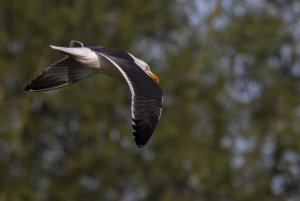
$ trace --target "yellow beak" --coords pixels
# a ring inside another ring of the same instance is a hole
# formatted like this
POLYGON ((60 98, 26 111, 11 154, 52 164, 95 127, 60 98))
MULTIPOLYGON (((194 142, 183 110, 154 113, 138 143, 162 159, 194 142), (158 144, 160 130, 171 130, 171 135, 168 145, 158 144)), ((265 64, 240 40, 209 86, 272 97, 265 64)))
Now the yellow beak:
POLYGON ((149 76, 152 80, 158 84, 159 83, 159 79, 158 76, 153 73, 150 73, 149 76))

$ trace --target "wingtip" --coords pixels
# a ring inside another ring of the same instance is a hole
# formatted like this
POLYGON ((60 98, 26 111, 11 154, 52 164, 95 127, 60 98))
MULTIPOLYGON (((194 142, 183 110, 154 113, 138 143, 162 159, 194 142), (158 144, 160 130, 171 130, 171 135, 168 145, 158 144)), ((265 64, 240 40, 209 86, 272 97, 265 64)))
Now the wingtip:
POLYGON ((31 90, 27 87, 26 87, 22 90, 26 91, 30 91, 31 90))
POLYGON ((24 91, 32 91, 30 84, 29 84, 25 86, 24 91))
POLYGON ((34 88, 34 84, 33 86, 31 81, 30 83, 29 83, 25 86, 23 90, 25 91, 32 92, 39 91, 34 88))
POLYGON ((146 145, 146 143, 140 143, 136 138, 134 139, 137 146, 137 147, 141 149, 142 147, 146 145))

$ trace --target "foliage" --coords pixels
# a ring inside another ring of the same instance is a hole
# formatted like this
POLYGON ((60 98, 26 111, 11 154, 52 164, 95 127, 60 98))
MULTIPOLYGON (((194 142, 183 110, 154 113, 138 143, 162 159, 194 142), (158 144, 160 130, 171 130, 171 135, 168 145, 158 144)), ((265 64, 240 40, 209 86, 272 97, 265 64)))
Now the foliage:
POLYGON ((300 154, 299 71, 299 29, 296 25, 300 14, 300 4, 295 0, 289 0, 283 5, 278 1, 218 1, 124 0, 116 2, 105 0, 44 1, 30 0, 18 1, 0 1, 0 112, 0 200, 52 200, 203 200, 298 200, 300 190, 300 154), (90 42, 133 52, 153 66, 152 70, 160 75, 161 86, 165 93, 162 119, 150 141, 144 148, 138 149, 134 143, 131 132, 130 99, 128 87, 116 79, 103 75, 98 75, 70 86, 55 91, 40 93, 23 92, 24 85, 45 67, 63 55, 51 50, 46 45, 67 45, 71 39, 90 42))

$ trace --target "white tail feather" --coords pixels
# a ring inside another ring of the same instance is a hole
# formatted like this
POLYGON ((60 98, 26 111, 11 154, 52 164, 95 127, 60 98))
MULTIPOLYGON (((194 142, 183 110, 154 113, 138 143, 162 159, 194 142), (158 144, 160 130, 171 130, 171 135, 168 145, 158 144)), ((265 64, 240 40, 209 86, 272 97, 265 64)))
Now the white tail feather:
POLYGON ((100 62, 98 57, 96 53, 89 48, 85 47, 61 47, 50 45, 51 48, 57 50, 58 50, 66 54, 71 57, 75 60, 82 64, 83 66, 88 67, 96 68, 100 68, 100 62))

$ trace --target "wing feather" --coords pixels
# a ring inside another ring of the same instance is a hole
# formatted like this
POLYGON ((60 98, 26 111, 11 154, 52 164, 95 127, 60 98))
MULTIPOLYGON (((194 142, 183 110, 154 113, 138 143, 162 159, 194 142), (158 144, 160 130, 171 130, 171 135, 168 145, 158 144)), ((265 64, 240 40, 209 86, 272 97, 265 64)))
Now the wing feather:
POLYGON ((147 74, 133 62, 120 58, 113 56, 106 55, 100 52, 99 55, 108 60, 120 71, 127 83, 130 89, 132 96, 132 101, 131 105, 133 126, 132 124, 134 138, 136 143, 138 147, 142 147, 148 142, 154 131, 159 120, 161 112, 163 92, 157 84, 151 80, 147 74))

